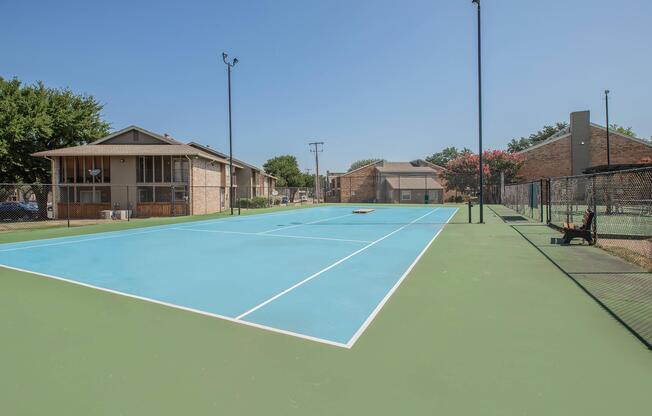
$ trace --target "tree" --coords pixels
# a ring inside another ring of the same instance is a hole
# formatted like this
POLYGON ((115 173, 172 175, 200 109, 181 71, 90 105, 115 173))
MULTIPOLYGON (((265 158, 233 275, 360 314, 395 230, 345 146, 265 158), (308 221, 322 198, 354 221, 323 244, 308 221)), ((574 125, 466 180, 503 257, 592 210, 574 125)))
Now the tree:
POLYGON ((622 126, 615 124, 610 124, 610 131, 613 131, 630 137, 637 138, 637 136, 635 132, 634 132, 630 126, 626 128, 622 126))
POLYGON ((455 147, 447 147, 441 151, 425 158, 426 161, 433 164, 444 167, 452 160, 464 153, 471 153, 471 150, 465 147, 461 152, 455 147))
POLYGON ((349 168, 348 171, 349 172, 370 164, 373 163, 378 162, 384 160, 382 159, 376 158, 372 158, 370 159, 366 159, 358 160, 352 163, 349 168))
POLYGON ((296 157, 291 155, 282 155, 269 159, 263 166, 265 172, 278 178, 277 185, 281 187, 298 187, 303 185, 303 175, 299 168, 296 157))
POLYGON ((549 138, 560 131, 568 127, 568 124, 564 122, 556 122, 554 126, 547 125, 543 127, 543 129, 531 134, 527 137, 522 137, 518 139, 512 139, 508 144, 507 149, 509 153, 516 153, 524 150, 549 138))
MULTIPOLYGON (((501 172, 504 176, 506 182, 512 182, 517 179, 518 172, 522 165, 522 163, 517 155, 499 150, 488 151, 483 152, 483 170, 486 189, 489 191, 487 194, 491 202, 496 201, 499 190, 501 172)), ((479 182, 479 157, 471 152, 467 152, 450 161, 444 174, 447 189, 466 194, 467 188, 476 193, 479 182)))
POLYGON ((101 116, 102 105, 93 96, 76 94, 68 89, 47 88, 42 82, 31 85, 22 84, 18 79, 6 80, 0 76, 0 183, 10 183, 21 182, 29 184, 37 199, 40 217, 47 218, 47 200, 51 178, 50 162, 44 159, 30 156, 35 152, 83 144, 99 139, 109 133, 110 124, 104 121, 101 116))

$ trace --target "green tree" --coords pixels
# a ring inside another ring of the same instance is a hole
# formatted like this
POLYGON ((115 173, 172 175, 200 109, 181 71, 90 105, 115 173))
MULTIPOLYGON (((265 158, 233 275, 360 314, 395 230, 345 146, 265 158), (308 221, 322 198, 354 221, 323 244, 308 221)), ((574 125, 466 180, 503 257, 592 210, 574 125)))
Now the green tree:
POLYGON ((376 158, 372 158, 370 159, 366 159, 358 160, 352 163, 349 168, 348 171, 349 172, 357 169, 370 164, 376 162, 383 160, 384 159, 376 158))
POLYGON ((435 153, 430 156, 426 157, 426 161, 433 164, 444 167, 452 160, 463 154, 467 153, 471 153, 471 150, 465 147, 460 151, 455 147, 446 147, 442 151, 435 153))
POLYGON ((610 124, 610 131, 614 131, 616 132, 630 137, 637 138, 637 136, 630 126, 626 128, 622 126, 618 125, 614 123, 615 124, 610 124))
POLYGON ((522 137, 518 139, 513 139, 508 143, 507 148, 508 152, 513 153, 520 152, 545 140, 569 126, 564 122, 558 122, 553 125, 547 125, 535 133, 531 134, 527 137, 522 137))
POLYGON ((303 174, 300 170, 295 156, 289 155, 282 155, 269 159, 263 166, 265 172, 278 178, 277 182, 277 186, 282 187, 298 187, 303 186, 303 174))
POLYGON ((34 152, 84 144, 98 139, 108 134, 110 125, 101 118, 102 105, 93 96, 77 94, 68 89, 47 88, 42 82, 27 86, 16 79, 6 80, 0 76, 0 182, 5 183, 21 182, 30 184, 41 210, 40 215, 45 218, 49 187, 44 185, 51 183, 50 161, 30 156, 34 152))

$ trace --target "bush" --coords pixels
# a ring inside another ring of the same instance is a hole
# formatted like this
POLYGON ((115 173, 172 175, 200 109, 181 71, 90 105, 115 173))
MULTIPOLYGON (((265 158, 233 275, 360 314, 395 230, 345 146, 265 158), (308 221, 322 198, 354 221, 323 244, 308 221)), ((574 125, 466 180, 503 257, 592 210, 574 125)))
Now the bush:
POLYGON ((447 198, 446 202, 456 203, 460 203, 465 202, 465 198, 461 195, 456 195, 452 196, 449 196, 451 197, 447 198))
POLYGON ((239 200, 239 204, 240 208, 264 208, 268 206, 268 199, 264 197, 255 197, 250 199, 244 198, 239 200))

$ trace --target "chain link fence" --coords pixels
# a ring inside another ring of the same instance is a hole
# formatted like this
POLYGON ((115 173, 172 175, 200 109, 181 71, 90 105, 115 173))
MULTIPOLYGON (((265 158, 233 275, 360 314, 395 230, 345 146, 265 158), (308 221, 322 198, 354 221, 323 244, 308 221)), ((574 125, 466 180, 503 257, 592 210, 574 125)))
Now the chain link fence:
POLYGON ((549 184, 547 180, 539 180, 525 183, 506 185, 503 192, 502 199, 503 205, 507 206, 522 215, 534 220, 541 222, 546 222, 548 218, 547 199, 549 184))
MULTIPOLYGON (((555 258, 556 264, 648 346, 652 347, 652 168, 636 169, 557 178, 542 182, 537 191, 536 182, 506 186, 503 198, 504 204, 523 215, 540 220, 542 216, 534 205, 537 199, 548 208, 546 223, 559 231, 567 224, 580 224, 588 208, 595 213, 592 230, 597 246, 626 261, 611 261, 606 257, 588 262, 579 250, 576 261, 571 252, 556 252, 550 244, 541 243, 539 247, 550 258, 555 258)), ((528 231, 533 227, 524 227, 528 231)))
POLYGON ((550 225, 561 229, 565 223, 576 223, 581 221, 586 209, 590 209, 596 213, 592 229, 598 245, 628 259, 644 258, 652 259, 652 168, 639 169, 550 179, 550 225))
POLYGON ((228 207, 228 193, 224 187, 173 185, 66 184, 62 185, 24 184, 0 184, 0 232, 27 229, 79 226, 119 220, 129 221, 133 219, 208 214, 223 211, 228 207))
MULTIPOLYGON (((230 188, 221 186, 201 186, 153 184, 122 185, 114 184, 89 184, 52 185, 36 184, 0 184, 0 232, 27 229, 79 226, 119 220, 130 221, 136 219, 159 217, 168 217, 211 214, 229 210, 231 206, 230 188)), ((233 209, 252 209, 279 206, 316 204, 324 201, 325 190, 316 193, 314 188, 304 187, 293 187, 275 188, 268 186, 242 187, 233 186, 233 209)))

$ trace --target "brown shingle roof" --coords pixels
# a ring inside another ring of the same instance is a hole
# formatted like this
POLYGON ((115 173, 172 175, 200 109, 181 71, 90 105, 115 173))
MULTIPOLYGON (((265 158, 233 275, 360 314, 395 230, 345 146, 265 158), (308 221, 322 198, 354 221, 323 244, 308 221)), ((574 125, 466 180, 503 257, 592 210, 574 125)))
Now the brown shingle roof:
POLYGON ((39 152, 32 154, 32 156, 43 157, 70 156, 198 156, 206 159, 218 161, 224 163, 228 163, 228 160, 202 151, 189 145, 181 144, 164 144, 158 145, 154 144, 146 145, 122 144, 114 144, 94 145, 84 145, 57 149, 39 152))
POLYGON ((430 190, 439 189, 443 189, 442 185, 438 182, 432 177, 417 177, 411 176, 413 177, 391 177, 385 178, 389 186, 394 189, 411 189, 422 190, 426 189, 430 190))
POLYGON ((436 172, 433 168, 429 167, 419 166, 415 166, 408 162, 386 162, 381 166, 376 167, 377 170, 382 173, 431 173, 436 172))

